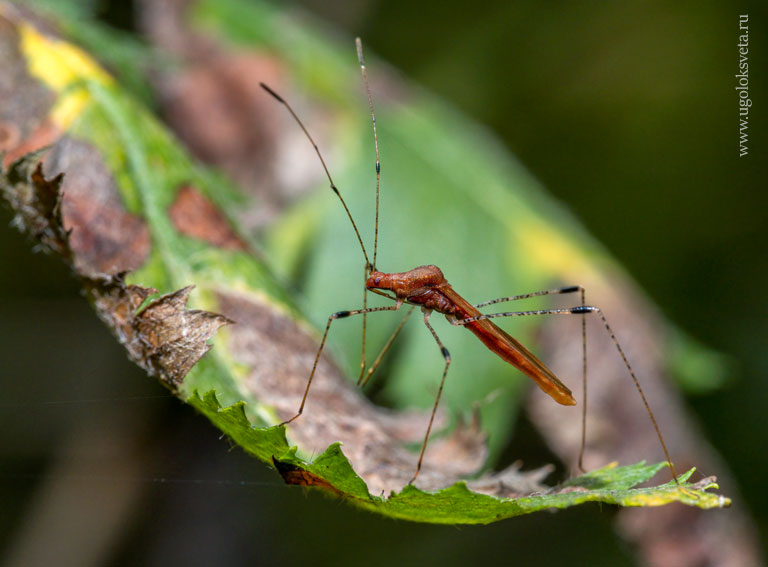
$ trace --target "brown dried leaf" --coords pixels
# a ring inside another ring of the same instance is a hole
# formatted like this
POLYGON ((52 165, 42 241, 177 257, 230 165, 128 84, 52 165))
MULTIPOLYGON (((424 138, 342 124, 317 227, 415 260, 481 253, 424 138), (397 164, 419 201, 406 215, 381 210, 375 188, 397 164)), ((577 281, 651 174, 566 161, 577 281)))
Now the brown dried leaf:
POLYGON ((72 252, 69 245, 68 234, 64 227, 61 211, 61 196, 60 189, 63 178, 61 174, 51 179, 44 179, 38 153, 27 159, 19 160, 13 163, 8 171, 2 170, 3 182, 0 191, 15 215, 12 222, 18 229, 27 233, 40 242, 45 250, 59 253, 67 260, 72 260, 72 252))
MULTIPOLYGON (((76 211, 105 188, 82 171, 89 171, 88 162, 93 167, 93 157, 79 169, 73 169, 74 179, 90 179, 92 183, 80 185, 81 189, 73 191, 77 198, 73 200, 61 193, 63 173, 51 179, 45 179, 38 154, 33 154, 14 162, 8 171, 0 170, 0 191, 16 214, 15 224, 38 239, 47 249, 60 253, 73 267, 101 319, 107 323, 125 347, 131 359, 170 388, 176 390, 189 370, 212 347, 206 343, 221 326, 233 322, 224 316, 204 311, 186 309, 186 302, 194 285, 160 296, 143 309, 139 309, 143 302, 158 290, 136 285, 127 285, 124 280, 125 272, 113 274, 95 270, 105 257, 111 258, 110 267, 115 265, 113 250, 121 248, 122 238, 135 243, 136 234, 124 227, 137 226, 131 222, 121 223, 118 203, 111 199, 111 208, 118 230, 94 219, 99 217, 95 210, 88 214, 70 213, 68 230, 63 229, 62 210, 76 211), (70 234, 88 234, 87 238, 70 238, 70 234), (77 243, 76 247, 69 246, 71 242, 77 243)), ((54 154, 65 161, 83 145, 65 140, 58 144, 54 154)), ((148 254, 148 236, 145 242, 138 242, 142 258, 148 254)), ((137 257, 117 251, 116 257, 124 261, 137 257)), ((105 205, 101 211, 110 211, 110 206, 105 205)))
POLYGON ((285 483, 289 485, 295 485, 309 487, 316 487, 324 489, 336 494, 340 494, 339 491, 324 479, 295 465, 284 463, 273 457, 273 464, 278 473, 281 475, 285 483))
POLYGON ((130 358, 150 374, 158 378, 172 390, 176 390, 189 370, 211 347, 207 342, 221 326, 232 323, 229 319, 217 314, 199 310, 187 310, 186 303, 193 286, 189 286, 175 292, 160 296, 140 311, 136 310, 148 296, 158 292, 154 289, 133 285, 126 285, 122 274, 116 276, 86 281, 86 289, 100 316, 113 330, 128 352, 130 358))

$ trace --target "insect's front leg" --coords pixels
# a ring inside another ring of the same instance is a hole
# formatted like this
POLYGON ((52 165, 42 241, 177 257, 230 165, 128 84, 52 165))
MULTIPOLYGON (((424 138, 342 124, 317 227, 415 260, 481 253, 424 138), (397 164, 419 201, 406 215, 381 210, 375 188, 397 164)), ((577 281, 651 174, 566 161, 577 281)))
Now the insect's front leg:
POLYGON ((383 311, 395 311, 399 309, 403 302, 399 301, 395 305, 389 306, 369 308, 347 311, 340 311, 332 314, 329 318, 307 383, 300 406, 296 414, 289 419, 282 422, 278 425, 286 425, 297 419, 303 412, 311 385, 323 350, 325 345, 329 330, 333 321, 351 316, 383 311))

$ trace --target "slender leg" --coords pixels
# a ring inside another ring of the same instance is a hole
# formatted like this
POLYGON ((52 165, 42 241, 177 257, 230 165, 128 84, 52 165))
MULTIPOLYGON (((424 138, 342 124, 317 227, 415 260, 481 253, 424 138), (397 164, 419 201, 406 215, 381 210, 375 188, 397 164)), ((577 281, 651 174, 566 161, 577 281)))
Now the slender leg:
POLYGON ((408 310, 398 326, 390 337, 370 368, 369 368, 364 381, 362 375, 358 381, 359 386, 364 387, 368 382, 380 364, 383 358, 390 348, 402 329, 415 308, 415 306, 411 306, 408 310))
POLYGON ((307 383, 300 406, 296 415, 278 425, 282 426, 292 422, 302 414, 313 379, 324 347, 331 324, 334 320, 356 315, 382 311, 397 311, 403 303, 399 302, 391 306, 378 307, 346 311, 340 311, 332 314, 329 318, 307 383))
POLYGON ((424 322, 436 341, 446 362, 437 395, 435 400, 427 429, 417 465, 416 471, 413 477, 408 484, 413 484, 418 476, 421 468, 424 455, 428 442, 435 415, 437 410, 443 389, 448 369, 451 361, 450 354, 444 345, 429 322, 429 317, 432 311, 425 311, 424 316, 424 322))
MULTIPOLYGON (((586 440, 587 406, 587 355, 586 322, 586 313, 581 318, 582 342, 582 358, 583 362, 582 367, 582 431, 579 456, 578 459, 578 467, 582 473, 586 473, 583 463, 583 459, 585 450, 586 440)), ((586 307, 585 300, 585 289, 579 285, 580 289, 581 308, 582 310, 586 307)))
POLYGON ((479 303, 474 306, 478 308, 494 304, 543 296, 557 294, 565 294, 577 292, 581 292, 583 297, 585 289, 579 285, 560 288, 547 290, 512 296, 499 298, 479 303))
POLYGON ((578 315, 597 314, 601 319, 606 330, 614 344, 641 398, 658 438, 673 476, 676 485, 680 486, 669 452, 653 413, 638 379, 612 329, 603 313, 598 307, 582 305, 578 307, 567 308, 497 313, 477 316, 458 321, 459 326, 473 321, 503 317, 538 315, 578 315))
MULTIPOLYGON (((578 461, 578 467, 582 472, 586 472, 583 466, 583 459, 585 450, 586 438, 587 396, 587 353, 586 330, 586 318, 582 315, 582 401, 582 427, 581 444, 578 461)), ((581 307, 585 307, 585 290, 583 286, 579 285, 534 292, 520 295, 499 298, 477 304, 477 308, 500 303, 556 294, 567 294, 576 292, 580 292, 581 307)))

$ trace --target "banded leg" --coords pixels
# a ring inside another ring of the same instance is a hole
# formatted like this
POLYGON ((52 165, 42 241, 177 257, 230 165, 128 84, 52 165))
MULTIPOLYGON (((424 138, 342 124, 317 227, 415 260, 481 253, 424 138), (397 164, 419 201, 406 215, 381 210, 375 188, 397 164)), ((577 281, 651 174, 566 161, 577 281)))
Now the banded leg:
MULTIPOLYGON (((586 321, 585 316, 582 316, 582 398, 582 427, 581 444, 578 461, 578 467, 582 472, 586 472, 583 466, 583 458, 585 449, 586 439, 587 397, 587 353, 586 330, 586 321)), ((474 305, 478 308, 494 304, 531 298, 557 294, 566 294, 580 292, 581 307, 585 307, 585 290, 583 286, 579 285, 529 293, 520 295, 499 298, 484 302, 474 305)))
POLYGON ((302 414, 308 395, 320 358, 322 352, 324 348, 328 333, 331 325, 334 320, 344 318, 355 315, 384 311, 397 311, 403 304, 399 302, 391 306, 378 307, 346 311, 340 311, 333 314, 329 317, 312 369, 303 396, 300 406, 296 415, 278 425, 283 426, 292 422, 302 414))
POLYGON ((638 379, 612 329, 600 308, 592 306, 583 305, 578 307, 514 312, 507 312, 482 315, 457 321, 459 325, 464 325, 470 322, 485 319, 501 317, 541 315, 585 315, 595 313, 600 317, 606 330, 614 344, 642 400, 647 413, 651 421, 673 476, 676 486, 680 486, 674 466, 657 422, 638 379))
POLYGON ((580 285, 566 287, 547 290, 518 295, 499 298, 479 303, 473 306, 477 308, 500 303, 514 301, 536 297, 558 294, 566 294, 580 292, 582 296, 582 304, 584 299, 585 289, 580 285))
POLYGON ((448 369, 451 362, 450 354, 442 342, 429 322, 431 311, 425 311, 424 316, 424 322, 437 343, 446 362, 437 394, 435 400, 419 458, 416 471, 413 477, 408 484, 413 484, 418 476, 421 468, 423 459, 431 431, 433 423, 442 393, 448 369))

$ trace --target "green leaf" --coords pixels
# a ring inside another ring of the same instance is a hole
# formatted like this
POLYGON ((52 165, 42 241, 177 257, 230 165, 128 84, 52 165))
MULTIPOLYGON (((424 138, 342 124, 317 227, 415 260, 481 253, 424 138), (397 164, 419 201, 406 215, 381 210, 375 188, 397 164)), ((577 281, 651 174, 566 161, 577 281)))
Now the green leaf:
POLYGON ((222 409, 212 392, 202 397, 195 393, 188 401, 244 449, 263 460, 273 459, 278 470, 290 464, 290 472, 283 472, 284 477, 294 473, 291 483, 307 486, 319 486, 346 497, 354 505, 392 517, 413 521, 448 524, 485 524, 511 517, 554 508, 564 508, 588 502, 600 502, 625 506, 659 506, 673 502, 680 502, 705 509, 727 507, 731 502, 726 498, 705 491, 719 488, 711 477, 693 484, 686 483, 695 468, 680 476, 680 487, 673 482, 650 488, 633 488, 648 481, 663 468, 664 464, 647 465, 643 463, 621 467, 613 465, 587 473, 541 493, 513 498, 500 498, 472 491, 464 481, 434 492, 423 491, 409 484, 400 491, 378 497, 369 494, 365 485, 352 469, 338 444, 332 445, 322 454, 309 462, 295 456, 295 449, 288 447, 282 427, 254 428, 249 424, 241 403, 222 409), (311 473, 298 481, 296 471, 311 473))

